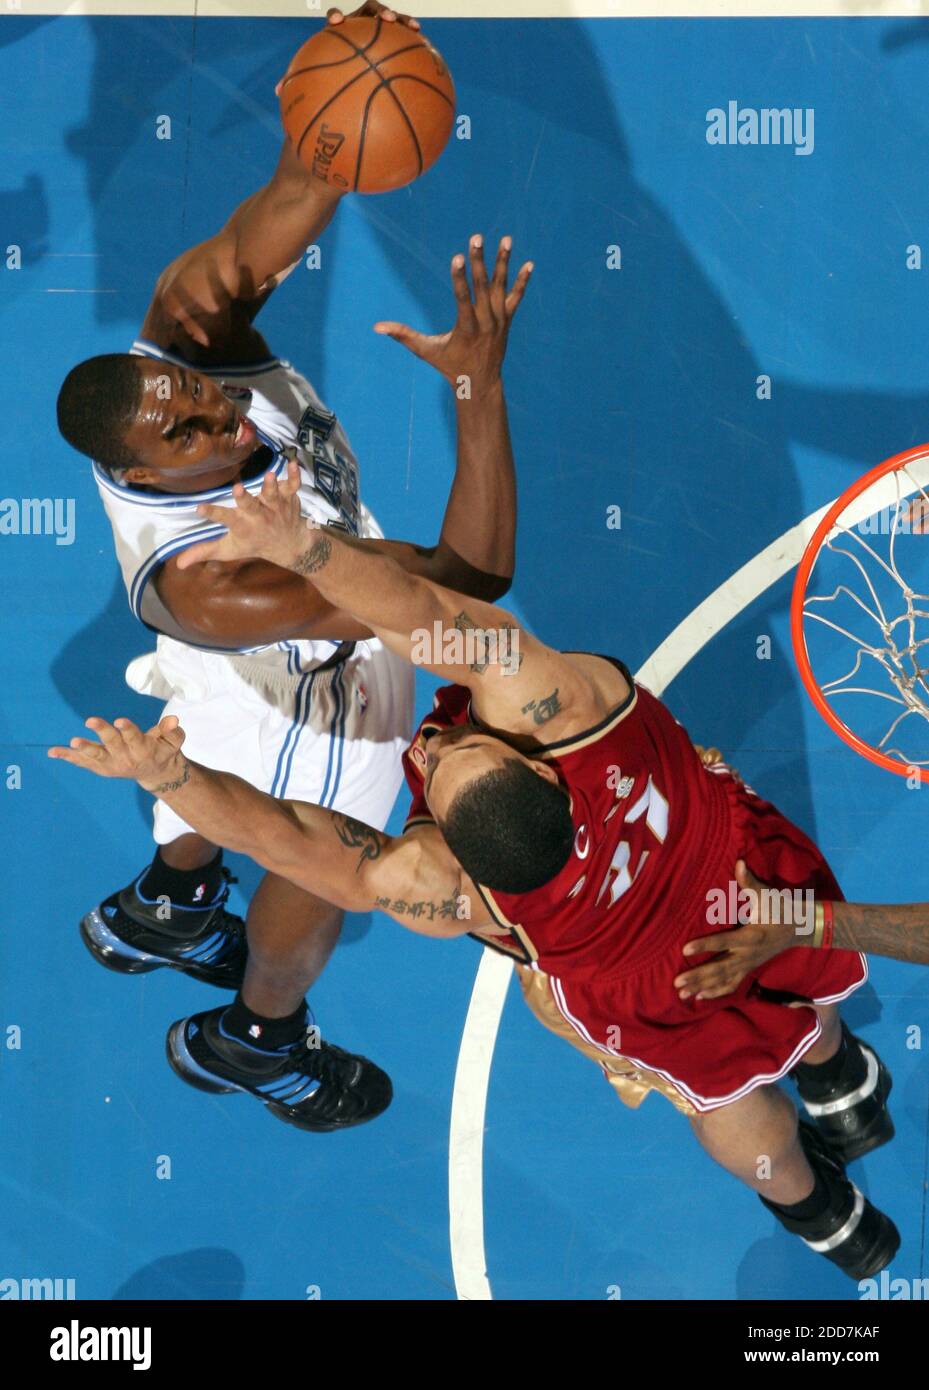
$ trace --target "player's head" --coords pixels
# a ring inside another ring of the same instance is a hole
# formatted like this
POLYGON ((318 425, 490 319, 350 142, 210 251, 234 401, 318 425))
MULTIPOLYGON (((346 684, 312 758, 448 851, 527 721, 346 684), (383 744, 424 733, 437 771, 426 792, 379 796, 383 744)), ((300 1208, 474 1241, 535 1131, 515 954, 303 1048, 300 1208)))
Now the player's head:
POLYGON ((98 461, 122 482, 169 491, 199 491, 233 482, 256 447, 255 427, 238 411, 215 380, 191 368, 130 354, 105 354, 82 361, 69 372, 59 392, 57 407, 59 431, 74 448, 98 461))
POLYGON ((490 889, 510 893, 526 893, 555 877, 570 857, 574 837, 569 798, 551 764, 524 756, 508 744, 469 724, 429 737, 422 754, 426 801, 452 853, 471 878, 490 889))

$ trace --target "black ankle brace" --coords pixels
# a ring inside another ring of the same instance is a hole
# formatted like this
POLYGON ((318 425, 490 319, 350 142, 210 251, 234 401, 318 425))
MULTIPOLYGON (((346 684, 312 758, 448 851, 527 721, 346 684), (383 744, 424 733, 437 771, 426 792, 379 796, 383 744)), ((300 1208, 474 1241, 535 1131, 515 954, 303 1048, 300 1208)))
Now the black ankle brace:
POLYGON ((804 1100, 815 1102, 824 1098, 851 1092, 861 1085, 867 1073, 867 1061, 859 1045, 843 1022, 840 1046, 832 1058, 821 1064, 798 1063, 793 1073, 801 1096, 804 1100))

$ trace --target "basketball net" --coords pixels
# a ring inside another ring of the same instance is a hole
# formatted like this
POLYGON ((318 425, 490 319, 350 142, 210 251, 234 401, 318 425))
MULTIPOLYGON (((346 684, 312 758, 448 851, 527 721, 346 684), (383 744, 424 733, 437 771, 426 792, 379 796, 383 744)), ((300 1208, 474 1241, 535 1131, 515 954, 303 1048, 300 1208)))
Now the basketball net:
POLYGON ((827 510, 807 546, 795 579, 791 609, 792 641, 802 680, 817 710, 841 738, 861 755, 892 772, 929 782, 929 444, 891 457, 859 479, 827 510))

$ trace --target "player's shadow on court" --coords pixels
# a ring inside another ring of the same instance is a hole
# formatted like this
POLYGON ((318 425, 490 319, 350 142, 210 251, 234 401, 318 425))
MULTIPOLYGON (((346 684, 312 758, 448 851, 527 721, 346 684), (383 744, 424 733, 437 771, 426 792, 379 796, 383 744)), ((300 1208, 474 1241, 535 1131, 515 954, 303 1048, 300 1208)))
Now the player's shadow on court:
POLYGON ((883 1011, 882 1003, 870 981, 854 992, 847 1001, 843 1002, 841 1011, 843 1018, 853 1033, 868 1029, 880 1022, 883 1011))
POLYGON ((161 1258, 137 1270, 112 1294, 112 1301, 234 1301, 242 1298, 245 1279, 244 1265, 238 1255, 227 1249, 204 1247, 161 1258))
MULTIPOLYGON (((23 248, 25 262, 40 257, 46 249, 45 238, 48 230, 49 218, 47 198, 44 183, 38 175, 33 173, 26 176, 20 189, 0 189, 0 225, 4 230, 4 252, 11 242, 23 248)), ((0 50, 30 38, 37 29, 50 23, 52 17, 31 17, 7 14, 0 29, 0 50)), ((25 291, 29 286, 25 283, 20 287, 25 291)), ((4 289, 11 289, 8 283, 4 289)))
POLYGON ((117 571, 105 607, 72 635, 51 662, 50 674, 57 691, 81 721, 93 713, 109 719, 122 714, 148 727, 155 720, 160 704, 131 690, 125 683, 124 674, 126 666, 137 655, 154 647, 155 637, 134 618, 128 608, 124 586, 117 571))
MULTIPOLYGON (((243 915, 264 874, 264 870, 246 855, 226 854, 224 859, 236 879, 230 909, 243 915)), ((339 938, 339 948, 354 945, 366 936, 372 925, 372 913, 355 914, 346 912, 339 938)), ((146 814, 150 814, 150 798, 146 798, 146 814)))
MULTIPOLYGON (((21 252, 23 269, 28 270, 47 253, 48 246, 49 210, 47 193, 43 181, 37 173, 25 175, 20 188, 0 188, 0 225, 4 230, 4 256, 9 257, 11 244, 18 246, 21 252)), ((4 281, 5 303, 8 309, 17 292, 23 295, 32 291, 29 275, 9 276, 4 281)))
POLYGON ((783 1299, 788 1289, 791 1302, 831 1300, 848 1301, 855 1298, 855 1286, 837 1267, 814 1255, 794 1236, 776 1226, 773 1234, 755 1241, 746 1252, 738 1267, 736 1277, 736 1296, 737 1300, 783 1299))

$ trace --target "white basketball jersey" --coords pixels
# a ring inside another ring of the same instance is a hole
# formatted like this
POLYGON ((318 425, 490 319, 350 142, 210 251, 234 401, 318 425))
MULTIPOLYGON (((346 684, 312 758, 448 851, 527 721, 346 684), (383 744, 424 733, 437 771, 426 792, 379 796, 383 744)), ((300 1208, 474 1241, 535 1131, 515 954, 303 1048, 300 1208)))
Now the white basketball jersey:
MULTIPOLYGON (((255 425, 259 443, 266 445, 272 454, 267 470, 244 484, 249 493, 258 493, 267 471, 284 477, 289 459, 295 457, 300 466, 301 484, 298 494, 303 514, 319 522, 339 526, 355 535, 380 538, 383 533, 360 499, 357 461, 337 417, 325 407, 309 382, 287 360, 271 358, 246 367, 194 368, 219 380, 225 393, 255 425)), ((194 543, 224 535, 224 528, 197 515, 196 507, 203 502, 232 507, 231 485, 203 492, 178 494, 137 490, 114 480, 96 461, 92 470, 113 531, 117 556, 133 613, 149 628, 187 644, 209 650, 226 650, 191 642, 159 598, 153 579, 162 563, 194 543)), ((255 655, 262 663, 281 664, 290 672, 309 670, 331 658, 338 642, 295 640, 239 650, 255 655)), ((192 365, 142 338, 133 343, 131 352, 187 367, 192 365)))

